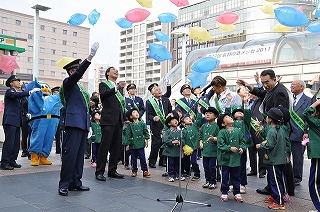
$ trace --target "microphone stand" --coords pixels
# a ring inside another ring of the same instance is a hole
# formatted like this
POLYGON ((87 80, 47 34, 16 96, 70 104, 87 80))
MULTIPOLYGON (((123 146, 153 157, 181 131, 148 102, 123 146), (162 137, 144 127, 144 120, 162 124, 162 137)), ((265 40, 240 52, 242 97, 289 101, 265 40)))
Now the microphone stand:
MULTIPOLYGON (((181 162, 182 158, 182 138, 183 132, 182 134, 183 128, 182 121, 191 111, 198 103, 200 101, 201 97, 199 98, 198 98, 188 110, 184 116, 180 119, 178 125, 180 128, 180 137, 179 156, 179 175, 178 179, 179 185, 179 193, 177 194, 175 199, 168 199, 160 200, 162 199, 157 199, 158 202, 165 201, 175 201, 175 205, 173 207, 171 211, 172 212, 175 210, 179 203, 188 203, 192 204, 201 205, 209 207, 211 207, 211 204, 204 203, 192 201, 188 201, 183 199, 181 192, 182 191, 181 184, 181 174, 182 176, 181 170, 182 166, 181 162)), ((204 96, 204 93, 203 94, 204 96)))

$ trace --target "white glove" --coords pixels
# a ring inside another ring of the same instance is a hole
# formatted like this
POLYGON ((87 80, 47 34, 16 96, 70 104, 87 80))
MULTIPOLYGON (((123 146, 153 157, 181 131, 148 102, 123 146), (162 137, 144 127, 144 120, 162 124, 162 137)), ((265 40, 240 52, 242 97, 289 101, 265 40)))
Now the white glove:
POLYGON ((31 114, 29 113, 27 113, 26 116, 28 119, 29 121, 31 118, 31 114))
POLYGON ((92 57, 95 56, 96 53, 98 48, 99 48, 99 44, 100 43, 96 42, 91 46, 91 50, 90 54, 92 57))
POLYGON ((35 92, 40 91, 42 90, 39 88, 33 88, 33 89, 29 91, 29 95, 35 92))
POLYGON ((167 86, 171 84, 169 79, 166 77, 165 76, 163 80, 165 85, 167 86))

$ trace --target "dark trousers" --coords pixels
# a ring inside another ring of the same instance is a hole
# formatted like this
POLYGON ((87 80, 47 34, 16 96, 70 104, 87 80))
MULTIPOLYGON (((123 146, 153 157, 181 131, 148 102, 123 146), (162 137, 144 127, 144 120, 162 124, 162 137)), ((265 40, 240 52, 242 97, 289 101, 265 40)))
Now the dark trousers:
POLYGON ((57 130, 55 134, 56 151, 57 154, 60 154, 61 152, 61 133, 62 133, 60 129, 60 125, 58 125, 57 130))
POLYGON ((320 195, 319 197, 320 189, 320 172, 319 165, 320 159, 318 158, 312 158, 311 161, 310 171, 309 180, 309 191, 311 199, 317 211, 320 211, 320 195))
POLYGON ((271 190, 271 194, 274 199, 274 202, 278 204, 284 204, 283 196, 285 193, 285 183, 284 185, 285 179, 284 181, 285 173, 285 164, 280 164, 282 165, 270 165, 268 166, 268 170, 270 181, 271 190))
POLYGON ((167 159, 168 157, 168 176, 173 178, 174 177, 179 177, 179 159, 181 158, 177 157, 172 157, 168 156, 167 159))
POLYGON ((20 147, 20 127, 16 127, 11 125, 3 125, 4 132, 5 136, 5 140, 3 144, 2 151, 1 166, 5 166, 6 164, 13 165, 15 164, 15 160, 17 159, 20 147))
POLYGON ((29 145, 28 142, 29 128, 28 124, 21 126, 21 148, 23 153, 28 153, 28 149, 29 145))
POLYGON ((143 171, 148 171, 147 165, 146 163, 145 152, 144 148, 140 148, 142 149, 130 149, 131 156, 132 172, 135 172, 135 174, 138 170, 137 163, 137 159, 139 158, 140 160, 140 164, 142 172, 143 171))
POLYGON ((305 148, 304 147, 301 143, 302 142, 291 141, 292 163, 293 161, 293 171, 294 179, 296 179, 300 181, 302 180, 303 172, 303 166, 304 156, 303 156, 305 148))
POLYGON ((200 172, 199 165, 197 163, 197 151, 193 151, 191 155, 190 156, 184 155, 184 157, 182 159, 182 170, 184 174, 192 175, 191 174, 190 167, 192 167, 192 171, 194 172, 194 176, 200 177, 200 172))
POLYGON ((203 157, 203 164, 205 175, 205 180, 211 184, 216 184, 216 164, 217 158, 215 157, 203 157))
POLYGON ((256 173, 265 174, 267 169, 267 168, 266 164, 263 163, 264 153, 265 152, 261 149, 259 149, 257 150, 255 146, 256 144, 260 144, 262 141, 261 137, 257 137, 254 131, 253 133, 252 131, 251 135, 254 145, 253 147, 248 147, 251 172, 256 173), (257 165, 257 155, 258 157, 258 168, 257 165))
POLYGON ((107 125, 101 126, 102 137, 97 157, 97 162, 96 160, 97 165, 95 175, 104 174, 106 165, 108 152, 110 153, 108 167, 108 173, 112 174, 116 173, 117 169, 117 165, 119 157, 120 157, 122 144, 122 127, 120 121, 115 125, 107 125))
POLYGON ((92 143, 92 156, 91 163, 96 163, 97 156, 100 145, 100 143, 92 143))
POLYGON ((132 151, 128 150, 125 149, 126 146, 124 144, 124 156, 125 160, 124 158, 124 164, 127 166, 129 166, 129 158, 131 154, 132 151))
POLYGON ((162 156, 162 151, 159 151, 162 144, 162 140, 160 134, 159 135, 155 134, 157 135, 152 134, 151 137, 151 149, 149 157, 149 165, 154 166, 156 164, 159 154, 159 163, 162 162, 160 163, 164 162, 165 158, 166 157, 162 156))
POLYGON ((223 195, 227 195, 229 190, 229 182, 231 186, 232 184, 233 186, 233 195, 240 194, 240 165, 239 167, 235 167, 221 166, 222 176, 221 188, 221 192, 223 195))
POLYGON ((247 157, 247 153, 245 150, 241 156, 240 161, 240 184, 243 186, 247 185, 247 180, 246 167, 247 157))
POLYGON ((86 142, 88 143, 86 143, 85 154, 86 158, 90 158, 91 154, 91 143, 86 142))
POLYGON ((87 142, 87 136, 88 132, 79 128, 70 127, 66 127, 65 132, 65 137, 62 144, 62 162, 60 175, 59 188, 77 187, 82 186, 81 180, 83 172, 84 158, 85 147, 87 142))

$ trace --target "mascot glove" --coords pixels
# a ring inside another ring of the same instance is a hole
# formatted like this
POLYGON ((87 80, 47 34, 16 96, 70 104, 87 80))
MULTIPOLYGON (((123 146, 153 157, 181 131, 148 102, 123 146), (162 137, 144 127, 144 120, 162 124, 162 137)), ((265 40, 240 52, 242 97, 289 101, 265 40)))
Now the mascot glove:
POLYGON ((29 95, 35 92, 40 91, 42 90, 39 88, 33 88, 33 89, 29 91, 29 95))
POLYGON ((91 50, 90 54, 92 57, 95 56, 96 53, 98 48, 99 48, 99 44, 100 43, 96 42, 91 46, 91 50))

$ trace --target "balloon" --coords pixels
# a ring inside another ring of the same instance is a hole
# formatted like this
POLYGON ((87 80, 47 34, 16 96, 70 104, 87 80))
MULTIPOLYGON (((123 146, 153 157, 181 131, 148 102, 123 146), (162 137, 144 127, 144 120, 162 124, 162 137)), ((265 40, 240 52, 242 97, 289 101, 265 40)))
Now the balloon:
POLYGON ((164 33, 160 31, 154 31, 154 34, 159 41, 165 42, 169 42, 170 40, 170 39, 167 34, 164 33))
POLYGON ((207 79, 209 75, 209 72, 204 73, 194 72, 196 71, 192 72, 187 78, 191 81, 192 85, 193 88, 194 86, 194 88, 199 86, 203 86, 207 84, 207 79))
POLYGON ((0 70, 1 70, 6 73, 11 73, 15 69, 19 68, 19 66, 16 61, 16 56, 13 56, 1 54, 0 57, 0 70))
POLYGON ((318 2, 317 2, 315 11, 314 18, 317 19, 320 17, 320 1, 318 2))
POLYGON ((213 38, 208 32, 205 28, 201 27, 190 27, 190 30, 189 37, 193 39, 198 42, 205 42, 213 39, 213 38))
POLYGON ((224 13, 220 15, 216 18, 216 21, 222 24, 234 24, 239 18, 239 17, 236 13, 232 12, 227 12, 225 13, 224 13))
POLYGON ((237 27, 233 24, 229 24, 229 25, 218 23, 220 22, 216 22, 218 27, 224 32, 228 32, 232 31, 237 27))
POLYGON ((150 14, 150 12, 144 9, 138 8, 134 8, 136 9, 129 10, 125 15, 126 19, 131 22, 135 23, 140 22, 146 19, 150 14))
POLYGON ((288 27, 283 25, 279 23, 275 25, 272 29, 273 31, 278 32, 286 32, 291 30, 292 28, 293 27, 288 27))
POLYGON ((316 13, 316 9, 314 9, 312 13, 313 16, 314 14, 314 17, 316 13))
POLYGON ((131 28, 133 23, 128 21, 126 18, 120 18, 116 20, 115 19, 116 24, 120 26, 120 27, 125 29, 127 28, 131 28))
POLYGON ((163 13, 159 15, 158 18, 160 22, 165 23, 169 23, 175 21, 177 18, 174 14, 170 13, 163 13))
POLYGON ((261 7, 260 8, 260 9, 263 13, 271 15, 274 14, 274 10, 275 8, 273 4, 265 4, 261 7))
POLYGON ((276 20, 280 22, 279 23, 285 26, 291 27, 295 27, 304 25, 308 23, 309 23, 309 21, 307 17, 304 13, 299 10, 295 8, 286 6, 281 6, 283 7, 276 8, 274 11, 276 20))
POLYGON ((220 62, 221 61, 217 59, 212 57, 205 57, 195 62, 191 67, 192 70, 196 72, 203 73, 209 72, 215 69, 216 69, 220 62))
POLYGON ((148 8, 152 8, 152 0, 137 0, 138 3, 143 7, 148 8))
POLYGON ((94 26, 97 22, 100 16, 100 13, 95 10, 97 9, 94 9, 88 16, 89 23, 94 26))
POLYGON ((265 0, 268 2, 279 2, 283 0, 281 0, 265 0))
POLYGON ((310 32, 320 32, 320 21, 316 21, 314 22, 313 22, 308 26, 306 30, 310 32))
POLYGON ((304 12, 304 9, 302 5, 298 7, 298 10, 301 10, 299 11, 304 12))
POLYGON ((76 26, 77 26, 83 23, 87 17, 86 15, 79 13, 74 14, 72 15, 67 23, 69 23, 69 25, 76 26))
POLYGON ((150 43, 149 44, 149 48, 148 55, 152 58, 158 62, 161 62, 167 60, 172 59, 172 55, 171 54, 166 47, 160 44, 150 43))
POLYGON ((189 5, 189 4, 188 0, 169 0, 178 7, 181 7, 189 5))

